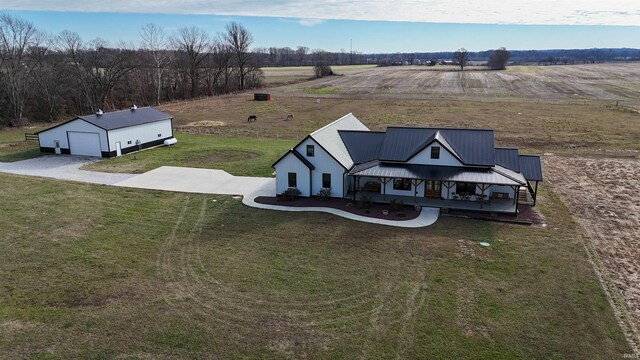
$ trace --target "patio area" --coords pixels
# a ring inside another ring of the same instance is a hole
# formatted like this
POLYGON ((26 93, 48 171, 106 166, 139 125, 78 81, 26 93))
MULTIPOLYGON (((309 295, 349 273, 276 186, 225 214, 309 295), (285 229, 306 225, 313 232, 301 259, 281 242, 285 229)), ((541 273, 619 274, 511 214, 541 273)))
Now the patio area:
MULTIPOLYGON (((438 198, 416 197, 393 195, 385 195, 375 192, 366 192, 360 191, 356 193, 356 200, 360 200, 364 195, 376 203, 388 203, 393 200, 398 201, 402 201, 406 205, 418 205, 426 207, 431 207, 479 211, 501 213, 515 213, 516 209, 513 199, 490 199, 482 204, 478 201, 458 200, 443 200, 438 198)), ((350 192, 345 198, 353 199, 353 193, 350 192)))

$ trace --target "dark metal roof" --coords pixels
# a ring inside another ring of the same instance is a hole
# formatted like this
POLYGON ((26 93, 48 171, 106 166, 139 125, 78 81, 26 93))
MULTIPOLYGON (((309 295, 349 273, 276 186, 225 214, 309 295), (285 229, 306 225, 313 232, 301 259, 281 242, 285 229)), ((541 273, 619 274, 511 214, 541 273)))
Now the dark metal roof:
POLYGON ((174 118, 170 115, 150 107, 145 107, 132 110, 124 110, 105 113, 101 115, 95 115, 97 114, 79 116, 79 118, 103 129, 107 130, 111 130, 144 124, 164 120, 170 119, 174 118))
POLYGON ((100 115, 86 115, 80 116, 56 125, 42 130, 36 133, 37 134, 56 128, 76 120, 82 120, 107 131, 159 121, 173 119, 173 116, 150 107, 145 107, 134 110, 124 110, 107 113, 100 115))
POLYGON ((493 130, 487 129, 462 129, 438 128, 395 127, 388 127, 386 134, 380 153, 380 160, 395 161, 407 161, 421 146, 425 146, 426 142, 438 132, 461 158, 466 165, 490 166, 495 165, 494 156, 494 135, 493 130))
POLYGON ((363 169, 354 169, 348 174, 351 175, 377 177, 401 178, 412 179, 427 179, 447 181, 464 182, 518 186, 525 183, 495 171, 494 169, 476 168, 450 167, 426 165, 404 164, 385 164, 383 163, 363 169))
POLYGON ((533 181, 542 181, 543 179, 540 158, 538 155, 519 155, 519 161, 520 171, 526 180, 533 181))
POLYGON ((339 133, 354 163, 359 164, 367 162, 371 160, 378 159, 381 147, 385 137, 385 132, 338 130, 339 133))
POLYGON ((273 167, 284 158, 291 153, 292 154, 297 158, 306 166, 311 170, 315 169, 314 165, 311 163, 303 156, 297 151, 295 149, 291 149, 288 151, 271 165, 273 167))
POLYGON ((518 153, 518 149, 514 148, 495 148, 495 163, 508 169, 512 170, 516 172, 520 172, 518 153))

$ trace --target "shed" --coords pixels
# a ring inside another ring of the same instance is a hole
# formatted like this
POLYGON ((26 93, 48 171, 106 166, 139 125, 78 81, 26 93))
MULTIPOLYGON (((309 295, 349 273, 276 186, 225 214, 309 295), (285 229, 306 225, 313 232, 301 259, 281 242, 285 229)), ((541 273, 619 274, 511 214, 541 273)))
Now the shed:
POLYGON ((173 137, 172 116, 151 107, 138 108, 134 105, 131 109, 104 113, 100 110, 94 114, 80 116, 41 131, 37 133, 40 148, 41 152, 49 153, 79 155, 99 157, 113 157, 150 147, 162 144, 165 140, 173 137))
POLYGON ((269 93, 254 93, 254 100, 257 101, 270 101, 271 97, 269 93))

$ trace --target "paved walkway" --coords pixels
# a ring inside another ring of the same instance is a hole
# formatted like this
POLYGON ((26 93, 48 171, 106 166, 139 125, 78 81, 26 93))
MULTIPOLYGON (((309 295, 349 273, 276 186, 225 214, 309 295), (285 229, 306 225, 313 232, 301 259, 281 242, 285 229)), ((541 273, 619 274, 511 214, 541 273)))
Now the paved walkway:
POLYGON ((97 158, 72 156, 43 156, 37 158, 7 163, 0 161, 0 172, 65 180, 77 181, 86 183, 110 185, 123 181, 137 175, 133 174, 109 173, 79 170, 83 165, 97 161, 97 158))
POLYGON ((272 178, 234 176, 222 170, 166 166, 158 168, 114 184, 116 186, 135 188, 150 189, 181 192, 214 194, 233 195, 248 195, 263 185, 273 180, 272 178))
POLYGON ((262 204, 257 203, 253 200, 259 196, 275 196, 275 178, 233 176, 222 170, 164 166, 139 175, 133 174, 108 173, 80 170, 81 166, 96 161, 96 158, 69 156, 44 156, 39 158, 9 163, 0 163, 0 172, 23 175, 34 176, 124 187, 180 192, 231 195, 242 195, 244 205, 256 208, 281 211, 300 212, 323 212, 357 221, 398 227, 415 228, 429 226, 437 220, 439 215, 439 209, 435 208, 423 207, 421 212, 416 219, 399 221, 373 218, 354 214, 338 209, 322 207, 293 207, 262 204))
POLYGON ((439 216, 439 208, 423 207, 420 213, 416 219, 398 221, 368 217, 355 214, 345 211, 337 209, 325 207, 294 207, 264 204, 261 204, 254 201, 258 196, 275 196, 276 192, 275 187, 275 179, 270 179, 271 181, 263 185, 250 194, 243 197, 243 203, 248 206, 263 209, 282 211, 299 212, 323 212, 328 213, 345 218, 357 221, 390 226, 410 228, 417 228, 429 226, 436 222, 439 216))

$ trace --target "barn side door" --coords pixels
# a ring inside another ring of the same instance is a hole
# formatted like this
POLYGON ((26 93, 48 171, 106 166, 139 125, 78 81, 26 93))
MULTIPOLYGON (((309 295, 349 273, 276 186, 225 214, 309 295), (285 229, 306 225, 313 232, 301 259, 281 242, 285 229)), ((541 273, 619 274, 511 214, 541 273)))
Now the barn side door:
POLYGON ((121 142, 119 141, 115 143, 116 149, 116 154, 117 156, 121 156, 122 155, 121 146, 121 142))

